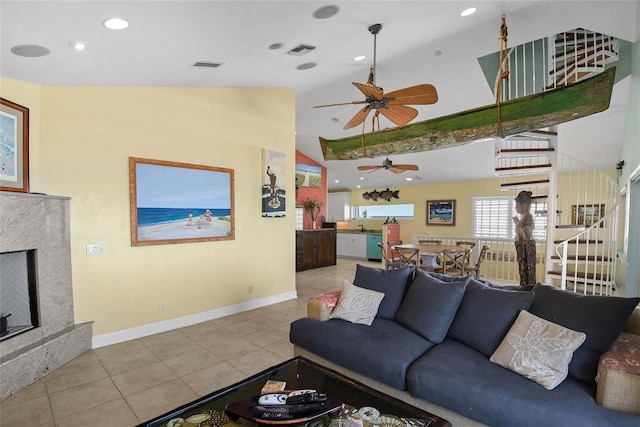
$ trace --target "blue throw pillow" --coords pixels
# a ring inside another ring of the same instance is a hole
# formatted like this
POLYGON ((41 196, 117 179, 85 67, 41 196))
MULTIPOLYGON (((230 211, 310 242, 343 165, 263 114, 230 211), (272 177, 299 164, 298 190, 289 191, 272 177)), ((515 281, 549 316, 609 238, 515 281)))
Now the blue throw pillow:
POLYGON ((505 290, 488 286, 472 278, 467 285, 462 301, 447 335, 463 343, 487 356, 491 356, 500 344, 513 324, 521 310, 528 310, 534 298, 534 291, 523 291, 505 290))
POLYGON ((463 297, 466 285, 465 281, 445 282, 430 276, 426 273, 419 269, 396 315, 396 321, 405 327, 420 335, 436 345, 444 340, 458 308, 463 297))
POLYGON ((561 290, 554 286, 538 284, 533 288, 535 295, 529 312, 544 319, 561 325, 567 328, 586 333, 586 340, 574 353, 573 358, 569 366, 569 376, 581 381, 594 385, 600 355, 608 350, 618 336, 635 307, 640 303, 640 298, 631 298, 585 295, 561 290))
POLYGON ((408 267, 397 269, 389 270, 369 267, 358 264, 356 267, 356 272, 353 284, 360 287, 384 293, 385 295, 378 309, 377 318, 393 320, 399 307, 405 296, 408 284, 410 283, 414 267, 408 267))
POLYGON ((444 282, 462 282, 467 283, 474 277, 470 275, 464 277, 454 276, 437 273, 431 272, 427 272, 423 270, 422 271, 423 273, 431 277, 435 278, 444 282))

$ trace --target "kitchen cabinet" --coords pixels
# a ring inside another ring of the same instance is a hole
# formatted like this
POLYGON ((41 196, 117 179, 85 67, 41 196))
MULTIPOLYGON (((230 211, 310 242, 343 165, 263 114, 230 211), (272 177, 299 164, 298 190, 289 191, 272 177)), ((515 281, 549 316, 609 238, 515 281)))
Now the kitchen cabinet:
POLYGON ((337 240, 337 256, 348 258, 352 258, 367 259, 367 235, 363 233, 362 234, 354 233, 338 233, 337 240))
POLYGON ((350 204, 351 196, 350 192, 339 192, 335 193, 328 193, 327 199, 328 203, 327 210, 327 220, 332 222, 341 221, 347 221, 351 219, 351 208, 350 204))
POLYGON ((336 264, 336 230, 332 228, 330 229, 304 230, 296 231, 296 271, 301 271, 316 268, 328 266, 336 264))
POLYGON ((367 258, 370 260, 376 260, 381 261, 381 253, 380 249, 378 245, 382 240, 382 236, 379 234, 367 234, 367 258))

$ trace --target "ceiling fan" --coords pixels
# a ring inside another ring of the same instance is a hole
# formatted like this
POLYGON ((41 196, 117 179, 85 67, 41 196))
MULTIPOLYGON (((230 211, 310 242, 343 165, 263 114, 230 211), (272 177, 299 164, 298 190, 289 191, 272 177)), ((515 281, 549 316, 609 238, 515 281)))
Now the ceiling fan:
POLYGON ((377 86, 375 81, 376 63, 376 41, 377 35, 382 28, 382 24, 374 24, 367 28, 374 37, 374 58, 367 84, 352 82, 365 96, 365 100, 334 104, 320 105, 313 108, 358 104, 366 104, 342 129, 350 129, 363 123, 371 110, 376 110, 372 123, 372 129, 378 115, 381 114, 398 126, 404 126, 418 115, 418 111, 406 105, 427 105, 437 102, 438 96, 435 87, 429 84, 421 84, 394 91, 384 94, 383 89, 377 86))
POLYGON ((415 171, 419 170, 418 165, 408 164, 398 164, 394 165, 392 161, 388 157, 379 165, 357 166, 358 170, 366 171, 367 170, 374 171, 380 169, 390 170, 392 172, 396 174, 402 173, 409 170, 415 171))

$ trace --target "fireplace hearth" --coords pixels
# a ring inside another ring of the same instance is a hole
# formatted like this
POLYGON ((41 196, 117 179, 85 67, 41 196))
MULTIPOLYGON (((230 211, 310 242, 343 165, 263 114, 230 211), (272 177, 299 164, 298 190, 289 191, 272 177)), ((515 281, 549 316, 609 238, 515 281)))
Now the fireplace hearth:
POLYGON ((16 258, 25 258, 26 265, 22 274, 26 274, 27 285, 19 290, 5 293, 5 269, 2 263, 0 305, 0 323, 5 323, 10 332, 14 326, 25 326, 24 330, 0 341, 0 398, 4 398, 17 392, 90 349, 92 337, 92 322, 75 323, 74 319, 69 216, 70 198, 22 193, 0 192, 0 253, 4 264, 6 254, 19 254, 16 258), (22 305, 7 307, 5 302, 10 292, 15 292, 22 305), (24 313, 28 306, 29 314, 24 313))

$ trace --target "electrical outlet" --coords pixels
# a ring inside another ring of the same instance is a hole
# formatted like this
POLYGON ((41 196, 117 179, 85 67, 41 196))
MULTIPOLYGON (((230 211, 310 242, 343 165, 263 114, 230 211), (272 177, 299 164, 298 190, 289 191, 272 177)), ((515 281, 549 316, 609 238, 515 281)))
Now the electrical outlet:
POLYGON ((164 303, 161 303, 159 306, 159 310, 160 312, 164 312, 166 311, 166 307, 164 303))
POLYGON ((98 244, 87 244, 86 247, 86 254, 89 255, 99 255, 100 251, 100 245, 98 244))
POLYGON ((253 285, 249 285, 248 288, 248 293, 251 294, 253 293, 253 285))

